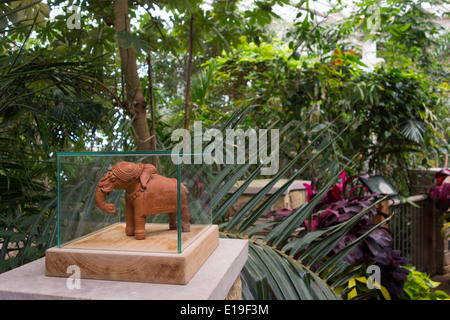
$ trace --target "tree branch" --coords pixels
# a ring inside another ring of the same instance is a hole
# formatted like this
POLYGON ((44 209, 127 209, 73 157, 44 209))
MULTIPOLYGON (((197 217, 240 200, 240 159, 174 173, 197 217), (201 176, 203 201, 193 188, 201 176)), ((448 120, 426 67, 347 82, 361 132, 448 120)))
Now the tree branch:
POLYGON ((192 71, 192 59, 193 51, 194 29, 194 15, 192 12, 190 20, 190 26, 189 47, 188 65, 187 82, 186 92, 185 111, 185 121, 184 128, 185 130, 189 130, 189 115, 190 95, 192 71))
POLYGON ((155 132, 156 128, 155 115, 155 111, 154 94, 153 85, 152 68, 150 51, 147 56, 148 72, 148 83, 149 87, 150 103, 151 111, 150 109, 152 123, 150 131, 151 139, 151 150, 155 151, 157 150, 156 145, 156 136, 155 132))

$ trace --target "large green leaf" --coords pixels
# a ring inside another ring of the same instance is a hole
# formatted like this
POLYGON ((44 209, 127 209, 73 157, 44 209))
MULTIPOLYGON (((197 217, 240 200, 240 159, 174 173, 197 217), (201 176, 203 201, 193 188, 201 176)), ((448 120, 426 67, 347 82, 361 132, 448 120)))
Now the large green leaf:
POLYGON ((289 217, 284 220, 277 226, 266 236, 265 241, 270 242, 275 246, 281 245, 286 239, 292 235, 293 231, 297 228, 311 215, 313 210, 321 200, 322 196, 324 196, 326 192, 338 179, 338 175, 335 175, 317 195, 308 203, 302 205, 293 212, 289 217))
POLYGON ((376 229, 389 220, 391 218, 387 218, 376 225, 369 230, 343 249, 342 249, 337 253, 334 255, 321 265, 317 272, 320 273, 331 267, 336 264, 358 245, 369 235, 376 229))
POLYGON ((6 17, 7 16, 12 15, 18 12, 26 9, 40 3, 43 0, 39 0, 34 2, 26 4, 27 5, 16 7, 18 8, 12 9, 10 10, 1 14, 0 15, 0 19, 2 19, 6 17))
MULTIPOLYGON (((320 132, 313 140, 310 144, 309 144, 297 155, 276 174, 269 183, 264 186, 251 200, 244 205, 228 223, 225 227, 224 230, 228 231, 235 227, 243 221, 252 211, 263 198, 272 188, 298 161, 304 154, 308 150, 312 147, 314 142, 318 140, 321 136, 320 132)), ((250 221, 256 221, 258 215, 262 215, 265 211, 260 210, 252 217, 250 221)), ((245 184, 249 185, 252 180, 256 178, 255 172, 248 178, 245 184)), ((314 157, 307 163, 310 163, 319 156, 320 152, 319 150, 314 157)), ((287 189, 294 179, 291 179, 290 183, 285 184, 283 187, 287 189)), ((294 175, 297 176, 304 171, 302 169, 307 167, 305 166, 294 175)), ((276 200, 275 197, 272 197, 265 201, 272 202, 276 200)), ((281 192, 276 195, 281 197, 281 192)), ((242 232, 244 228, 240 228, 240 232, 242 232)), ((247 223, 246 226, 248 227, 251 225, 247 223)), ((321 133, 325 132, 325 128, 321 133)), ((321 149, 325 151, 325 148, 321 149)))
MULTIPOLYGON (((319 241, 312 247, 302 254, 299 258, 299 260, 308 260, 308 265, 311 266, 315 263, 320 261, 326 257, 336 246, 339 242, 352 227, 365 215, 369 212, 371 208, 375 206, 385 199, 385 197, 383 197, 369 207, 363 210, 348 220, 343 223, 338 224, 336 228, 324 238, 319 241)), ((352 250, 349 248, 352 246, 349 246, 348 250, 352 250)), ((355 244, 353 247, 357 245, 355 244)), ((321 271, 323 271, 321 267, 321 271)))
POLYGON ((400 133, 406 137, 407 138, 417 143, 422 143, 424 138, 423 139, 423 135, 426 129, 426 123, 419 121, 410 119, 400 124, 400 128, 399 129, 400 133))
POLYGON ((125 40, 122 44, 124 48, 130 48, 132 47, 138 52, 142 51, 143 54, 149 53, 148 52, 150 48, 147 42, 143 40, 138 36, 130 33, 124 32, 118 32, 116 36, 118 40, 125 40))
MULTIPOLYGON (((263 243, 250 241, 249 256, 246 266, 241 274, 246 287, 243 289, 246 298, 267 298, 269 293, 271 299, 336 299, 340 298, 320 276, 312 272, 293 257, 292 253, 303 253, 306 249, 311 254, 318 252, 322 260, 333 247, 323 248, 339 240, 350 227, 337 226, 324 231, 313 232, 304 237, 286 243, 287 239, 292 237, 294 230, 300 226, 311 215, 313 210, 327 190, 336 182, 342 169, 324 162, 324 166, 332 170, 331 177, 315 198, 310 202, 302 205, 282 222, 272 221, 256 226, 256 221, 279 199, 292 183, 298 177, 322 155, 330 152, 332 146, 339 138, 341 133, 330 135, 330 125, 319 127, 316 135, 308 145, 282 168, 271 180, 271 181, 247 202, 238 213, 227 222, 220 224, 225 236, 233 238, 239 236, 230 230, 250 236, 263 229, 272 229, 265 238, 263 243), (290 169, 294 167, 305 153, 316 146, 314 156, 310 157, 277 191, 262 201, 269 191, 290 169), (282 251, 276 248, 283 245, 282 251), (327 237, 321 237, 327 232, 327 237), (282 252, 289 251, 289 255, 282 252), (266 244, 270 243, 273 247, 266 244)), ((217 205, 214 216, 215 220, 222 217, 242 194, 249 184, 256 179, 261 165, 251 173, 240 187, 223 201, 213 198, 213 202, 217 205)), ((215 195, 225 196, 232 184, 243 176, 245 171, 250 168, 240 164, 218 175, 224 182, 214 181, 215 185, 224 187, 223 192, 217 191, 215 195)), ((348 270, 348 264, 338 261, 332 266, 328 266, 327 271, 324 275, 334 279, 339 277, 348 270)), ((287 137, 281 145, 287 144, 287 137)), ((237 112, 243 112, 244 108, 237 112)), ((288 136, 291 137, 292 130, 288 136)))
MULTIPOLYGON (((298 300, 309 300, 322 299, 339 300, 340 296, 334 292, 332 288, 313 272, 303 266, 297 261, 291 257, 269 246, 253 241, 249 241, 249 256, 246 264, 241 274, 245 285, 260 283, 257 287, 252 289, 252 294, 250 294, 251 289, 246 287, 243 290, 247 298, 257 299, 298 300)), ((234 239, 239 237, 232 234, 223 234, 222 236, 234 239)))
MULTIPOLYGON (((219 189, 214 193, 211 205, 214 211, 213 216, 213 222, 218 221, 230 208, 244 192, 250 184, 260 173, 261 168, 266 164, 263 162, 258 165, 240 187, 230 196, 223 202, 223 200, 228 194, 231 189, 247 172, 250 167, 250 164, 234 165, 229 165, 222 171, 218 175, 212 182, 215 188, 211 190, 219 189), (237 166, 237 168, 233 173, 228 176, 226 175, 237 166), (219 202, 222 202, 221 206, 216 208, 219 202)), ((283 141, 278 148, 282 148, 289 141, 289 137, 294 134, 301 124, 297 124, 296 122, 289 122, 281 131, 281 135, 293 125, 297 125, 294 128, 283 141)))

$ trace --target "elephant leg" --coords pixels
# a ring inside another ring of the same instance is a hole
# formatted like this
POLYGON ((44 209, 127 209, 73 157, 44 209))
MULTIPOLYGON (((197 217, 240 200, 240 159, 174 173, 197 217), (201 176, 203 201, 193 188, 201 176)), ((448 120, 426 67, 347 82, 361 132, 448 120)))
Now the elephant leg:
POLYGON ((177 229, 177 213, 175 212, 173 212, 168 214, 169 216, 169 228, 170 230, 174 230, 177 229))
POLYGON ((181 228, 182 232, 190 232, 189 214, 189 210, 183 210, 182 213, 182 218, 181 216, 182 221, 181 228), (187 211, 187 215, 186 212, 186 211, 187 211))
POLYGON ((135 216, 135 239, 140 240, 146 239, 145 238, 146 233, 145 231, 146 217, 145 215, 143 216, 135 216))
POLYGON ((187 203, 186 195, 183 196, 181 200, 182 203, 181 208, 181 228, 182 232, 189 232, 190 230, 189 215, 189 211, 187 203))
POLYGON ((128 201, 126 201, 126 214, 125 218, 126 222, 126 235, 129 236, 133 236, 135 233, 135 226, 134 209, 132 203, 131 203, 128 201))

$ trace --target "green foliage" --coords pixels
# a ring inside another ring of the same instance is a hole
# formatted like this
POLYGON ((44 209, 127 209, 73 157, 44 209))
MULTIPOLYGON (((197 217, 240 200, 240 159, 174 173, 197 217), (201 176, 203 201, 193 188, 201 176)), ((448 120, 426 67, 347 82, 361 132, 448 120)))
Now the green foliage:
POLYGON ((286 93, 288 79, 278 67, 285 64, 284 71, 294 70, 300 65, 297 61, 288 59, 292 52, 286 45, 281 42, 256 44, 247 42, 243 37, 241 44, 236 50, 215 59, 216 68, 214 76, 215 78, 214 87, 211 89, 214 95, 222 98, 221 105, 226 105, 226 101, 237 103, 252 97, 253 103, 264 106, 267 111, 275 112, 280 109, 283 97, 286 93), (278 84, 273 84, 275 78, 278 84))
POLYGON ((49 246, 54 245, 55 233, 56 182, 55 159, 56 152, 66 150, 82 151, 103 144, 103 137, 96 135, 100 133, 105 137, 111 136, 116 119, 106 107, 102 89, 91 85, 89 71, 97 68, 96 62, 56 62, 45 58, 51 54, 49 49, 35 48, 30 44, 31 33, 36 24, 29 28, 24 28, 20 21, 8 27, 12 29, 16 27, 26 31, 25 37, 4 31, 5 35, 0 41, 0 130, 0 235, 1 240, 0 259, 0 273, 42 256, 49 246))
POLYGON ((256 112, 252 112, 248 122, 258 126, 264 125, 264 115, 271 115, 280 119, 282 123, 287 123, 292 117, 309 120, 304 127, 305 132, 310 132, 316 125, 325 121, 333 121, 338 130, 353 122, 351 129, 344 134, 336 148, 344 157, 357 151, 361 156, 356 163, 358 170, 382 172, 388 178, 394 181, 398 189, 408 192, 407 170, 414 162, 419 163, 430 161, 427 157, 430 151, 444 152, 448 147, 446 140, 446 126, 440 119, 448 113, 446 93, 442 91, 442 86, 425 74, 396 68, 384 67, 377 68, 374 72, 365 72, 358 51, 350 50, 345 52, 338 47, 333 50, 333 54, 324 61, 312 63, 306 59, 292 59, 292 50, 281 42, 273 43, 250 44, 243 40, 239 48, 214 60, 215 69, 210 91, 213 98, 207 104, 216 108, 229 109, 235 104, 251 100, 253 104, 264 106, 256 112))
POLYGON ((442 220, 439 220, 443 222, 445 221, 442 228, 441 229, 441 236, 444 238, 450 238, 450 212, 449 212, 445 214, 440 218, 442 220))
MULTIPOLYGON (((356 218, 322 233, 303 238, 294 232, 312 213, 314 203, 301 206, 285 221, 273 221, 260 225, 255 224, 296 178, 323 177, 325 182, 324 191, 333 184, 345 167, 354 173, 368 170, 380 172, 403 183, 406 169, 416 163, 431 165, 430 152, 448 153, 449 126, 448 93, 448 33, 438 38, 438 28, 420 6, 423 1, 361 1, 360 6, 349 18, 327 26, 319 24, 308 0, 299 2, 306 12, 298 15, 284 40, 275 40, 267 25, 278 18, 273 6, 292 3, 286 0, 257 1, 245 10, 240 10, 239 1, 213 1, 205 8, 199 0, 130 2, 130 16, 135 22, 130 33, 115 32, 111 1, 72 1, 81 7, 81 29, 67 29, 66 1, 26 1, 0 4, 0 164, 0 236, 2 240, 0 271, 4 271, 41 256, 46 248, 54 243, 55 207, 55 152, 91 149, 98 144, 100 148, 128 149, 134 145, 123 112, 116 108, 123 96, 124 85, 117 53, 117 39, 125 39, 125 46, 136 48, 138 64, 146 72, 146 57, 151 56, 156 106, 158 148, 171 148, 170 135, 174 128, 181 128, 191 14, 195 17, 191 120, 202 120, 207 127, 236 128, 280 126, 283 139, 280 146, 280 173, 233 217, 229 219, 227 212, 248 184, 258 177, 262 164, 218 167, 212 202, 215 222, 220 224, 222 236, 232 238, 251 238, 248 262, 243 270, 244 296, 248 299, 339 299, 364 283, 360 274, 340 259, 371 233, 365 233, 334 256, 329 253, 365 212, 359 212, 356 218), (362 32, 369 39, 378 39, 379 54, 387 63, 371 73, 365 71, 359 50, 349 39, 356 32, 362 32), (271 187, 284 176, 289 182, 261 203, 271 187), (230 196, 229 189, 239 180, 245 180, 243 186, 230 196), (48 9, 62 8, 53 20, 48 20, 48 9), (302 261, 287 253, 288 248, 303 256, 302 261), (374 13, 380 24, 373 34, 374 13), (268 232, 263 239, 255 235, 261 230, 268 232), (379 5, 379 12, 368 9, 370 5, 379 5)), ((338 12, 345 7, 339 0, 331 11, 338 12)), ((149 78, 141 75, 142 88, 148 88, 149 78)), ((149 102, 148 90, 143 90, 149 102)))
MULTIPOLYGON (((399 150, 390 156, 391 150, 378 150, 372 148, 369 140, 365 140, 363 159, 371 161, 371 168, 387 175, 400 167, 406 177, 406 167, 426 166, 434 166, 434 160, 428 154, 444 155, 448 152, 448 125, 449 117, 447 84, 449 76, 448 33, 435 21, 439 18, 427 7, 446 3, 442 1, 393 1, 369 1, 363 0, 355 2, 357 7, 350 17, 325 26, 318 23, 314 24, 308 15, 300 22, 295 23, 289 34, 295 38, 289 44, 291 48, 299 48, 308 52, 308 58, 304 61, 315 67, 310 67, 313 78, 308 81, 299 81, 297 86, 305 93, 293 101, 298 105, 322 110, 322 104, 327 103, 329 108, 323 113, 333 115, 345 108, 348 117, 353 117, 353 109, 357 107, 369 110, 376 104, 381 112, 390 119, 386 123, 387 127, 377 133, 376 139, 380 139, 380 146, 389 146, 390 139, 396 138, 392 146, 399 150), (355 64, 346 64, 344 59, 336 59, 336 48, 347 57, 351 51, 360 59, 360 47, 350 39, 356 33, 362 35, 362 41, 373 40, 377 42, 377 57, 384 59, 383 66, 374 75, 362 73, 355 64), (397 148, 399 137, 407 142, 404 150, 397 148), (378 103, 391 104, 388 108, 380 108, 378 103), (373 158, 367 154, 368 149, 374 150, 373 158), (338 88, 338 92, 329 91, 338 88), (380 81, 383 76, 387 81, 380 81)), ((398 177, 391 177, 398 182, 397 186, 406 192, 408 181, 398 177)), ((343 10, 343 6, 336 5, 330 12, 338 12, 343 10)), ((384 119, 377 117, 375 126, 382 124, 384 119)), ((361 120, 373 125, 370 118, 361 120)), ((299 79, 310 76, 307 71, 299 79)))
POLYGON ((367 274, 367 265, 361 265, 356 267, 352 271, 348 273, 348 281, 345 283, 340 287, 336 288, 336 291, 344 298, 348 300, 365 300, 369 299, 384 300, 391 300, 391 296, 389 292, 385 287, 371 279, 369 274, 367 274), (372 281, 372 288, 368 288, 367 282, 372 281))
POLYGON ((133 47, 137 52, 144 53, 144 54, 148 52, 149 48, 149 44, 137 36, 135 35, 124 32, 119 32, 121 33, 117 33, 116 38, 119 40, 125 40, 122 44, 124 48, 128 48, 133 47))
MULTIPOLYGON (((0 273, 42 256, 43 252, 52 242, 51 232, 56 221, 51 213, 56 206, 54 190, 48 190, 46 184, 41 181, 43 172, 49 176, 53 174, 53 170, 44 171, 45 167, 40 162, 30 163, 25 163, 10 155, 6 152, 2 152, 3 158, 0 164, 0 232, 2 246, 0 252, 0 273)), ((2 149, 13 141, 2 141, 2 149)), ((31 157, 22 153, 23 157, 31 157)))
MULTIPOLYGON (((332 288, 340 286, 342 291, 348 287, 349 272, 353 275, 351 266, 341 259, 350 252, 379 225, 357 237, 335 254, 332 253, 333 248, 364 215, 377 204, 374 203, 347 221, 323 231, 314 237, 297 234, 296 229, 302 226, 306 219, 310 219, 315 207, 325 194, 325 190, 334 185, 339 177, 340 168, 336 166, 333 170, 326 168, 329 163, 320 161, 322 171, 327 173, 328 178, 323 190, 309 203, 301 206, 283 221, 270 221, 260 225, 255 224, 261 216, 268 211, 275 201, 282 197, 285 190, 315 162, 329 150, 331 145, 344 133, 339 131, 332 139, 326 139, 316 149, 315 142, 328 136, 328 127, 316 131, 312 142, 304 146, 305 153, 310 147, 315 149, 315 156, 303 163, 301 153, 286 163, 278 173, 272 177, 269 183, 263 188, 232 217, 227 217, 226 213, 252 181, 256 180, 262 164, 247 173, 250 168, 248 164, 224 167, 216 176, 212 185, 223 186, 213 193, 212 202, 214 215, 213 221, 218 223, 224 237, 235 238, 250 237, 249 259, 242 273, 244 286, 243 290, 245 299, 335 299, 340 297, 332 288), (274 184, 287 174, 290 178, 274 193, 263 200, 274 184), (237 180, 245 181, 232 195, 228 193, 237 180), (266 231, 266 235, 262 237, 255 236, 256 232, 266 231)), ((293 123, 283 128, 280 150, 286 147, 302 124, 293 123)), ((235 113, 233 117, 226 123, 225 128, 234 127, 239 123, 239 113, 235 113)))
MULTIPOLYGON (((243 298, 248 299, 269 300, 267 299, 290 300, 340 300, 340 296, 316 274, 291 257, 269 246, 253 241, 249 241, 249 256, 246 264, 241 274, 243 283, 243 298)), ((236 239, 237 237, 227 233, 226 238, 236 239)))
POLYGON ((417 270, 413 267, 405 267, 410 271, 408 275, 407 281, 405 282, 404 289, 403 300, 450 300, 450 296, 442 290, 432 290, 439 286, 440 283, 431 280, 428 274, 421 272, 417 270))

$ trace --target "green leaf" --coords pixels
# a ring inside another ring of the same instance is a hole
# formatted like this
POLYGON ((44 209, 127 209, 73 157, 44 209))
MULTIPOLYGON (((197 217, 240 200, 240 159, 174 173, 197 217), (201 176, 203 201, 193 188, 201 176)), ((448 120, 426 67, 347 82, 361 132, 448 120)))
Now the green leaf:
POLYGON ((329 229, 326 229, 322 230, 317 230, 309 232, 300 238, 298 239, 293 240, 287 243, 282 249, 282 251, 290 252, 288 253, 292 256, 296 255, 305 249, 309 245, 314 241, 327 232, 329 232, 329 229))
MULTIPOLYGON (((295 260, 277 250, 265 245, 255 242, 249 241, 249 254, 248 259, 241 273, 242 281, 246 286, 243 286, 243 292, 254 299, 267 299, 270 295, 270 298, 279 300, 288 299, 303 300, 322 299, 339 300, 340 298, 331 288, 312 272, 304 267, 295 260), (252 284, 253 289, 245 287, 252 284)), ((235 239, 239 237, 229 234, 223 236, 235 239)))
POLYGON ((298 174, 296 174, 291 178, 281 187, 274 193, 262 204, 245 219, 237 231, 238 233, 242 232, 251 226, 277 201, 284 193, 294 181, 297 178, 298 174))
POLYGON ((403 32, 404 32, 410 28, 411 24, 412 23, 410 23, 405 25, 401 27, 400 26, 400 31, 403 32))
POLYGON ((143 51, 142 52, 142 53, 147 54, 150 48, 147 42, 146 42, 139 37, 130 33, 124 32, 117 32, 116 36, 118 40, 124 40, 124 42, 122 42, 122 46, 126 49, 133 47, 137 52, 143 51))
POLYGON ((408 120, 400 124, 400 126, 399 130, 402 135, 411 140, 417 143, 422 143, 424 138, 423 139, 423 135, 426 129, 426 125, 424 122, 411 119, 408 120))
POLYGON ((16 242, 22 241, 26 239, 26 237, 24 234, 18 233, 12 230, 7 230, 4 229, 0 230, 0 237, 9 237, 11 242, 15 243, 16 242))
POLYGON ((269 229, 280 222, 277 221, 269 221, 257 225, 252 228, 248 229, 244 234, 245 236, 249 237, 267 228, 268 229, 269 229))
POLYGON ((27 4, 23 6, 20 6, 12 10, 5 12, 1 14, 0 15, 0 19, 2 19, 5 17, 18 12, 26 9, 40 3, 43 0, 37 0, 37 1, 27 4))
MULTIPOLYGON (((296 162, 303 154, 304 152, 312 146, 312 143, 304 149, 289 163, 281 170, 276 174, 274 178, 259 191, 250 201, 245 204, 226 226, 225 230, 230 230, 242 222, 242 221, 251 211, 262 199, 271 189, 275 184, 296 162)), ((255 171, 249 179, 244 183, 248 186, 253 179, 254 179, 259 172, 255 171)), ((318 139, 319 135, 315 138, 318 139)))
MULTIPOLYGON (((320 261, 326 257, 337 245, 339 242, 345 235, 359 220, 363 216, 369 212, 371 208, 375 207, 377 204, 386 199, 385 196, 374 203, 370 206, 343 223, 337 225, 333 231, 320 241, 316 245, 309 249, 299 257, 299 260, 308 260, 308 265, 311 266, 315 263, 320 261)), ((331 263, 329 261, 333 259, 336 261, 340 259, 332 258, 339 254, 336 254, 326 262, 321 265, 319 273, 330 267, 331 263)), ((355 247, 346 247, 346 250, 350 250, 355 247)), ((338 253, 340 254, 343 249, 338 253)))
MULTIPOLYGON (((251 164, 243 164, 245 165, 240 165, 230 178, 226 181, 224 185, 220 187, 219 192, 215 193, 212 199, 212 208, 215 208, 222 199, 228 194, 231 189, 236 183, 247 171, 251 164)), ((230 196, 225 201, 220 207, 214 210, 213 215, 213 221, 218 221, 229 209, 237 200, 241 196, 252 180, 251 177, 254 177, 260 173, 255 170, 247 181, 242 185, 230 196)))
POLYGON ((313 210, 320 201, 330 187, 336 182, 339 177, 338 175, 335 175, 317 195, 308 203, 304 203, 271 231, 264 240, 266 242, 273 242, 273 245, 276 246, 282 244, 287 238, 291 236, 295 229, 299 227, 311 214, 313 210))
POLYGON ((347 245, 346 247, 335 254, 324 263, 321 265, 317 271, 319 274, 334 265, 340 260, 344 257, 360 243, 371 233, 378 228, 384 223, 388 221, 390 218, 389 216, 388 218, 374 226, 368 231, 364 234, 359 237, 353 242, 352 243, 347 245))
POLYGON ((360 266, 354 269, 349 272, 343 274, 339 277, 332 283, 332 287, 337 288, 346 284, 350 281, 349 280, 360 274, 363 267, 364 266, 360 266))

